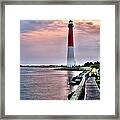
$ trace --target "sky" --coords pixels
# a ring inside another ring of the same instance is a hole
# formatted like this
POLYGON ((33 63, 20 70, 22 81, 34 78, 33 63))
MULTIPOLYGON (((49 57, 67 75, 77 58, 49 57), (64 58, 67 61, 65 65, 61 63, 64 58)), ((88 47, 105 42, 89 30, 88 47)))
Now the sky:
MULTIPOLYGON (((67 63, 67 53, 68 33, 68 24, 69 20, 21 20, 20 23, 20 64, 57 64, 62 65, 60 64, 66 65, 67 63)), ((88 61, 99 61, 100 59, 100 21, 98 20, 73 20, 74 28, 73 27, 74 34, 73 32, 74 48, 75 60, 77 65, 82 64, 88 61)))

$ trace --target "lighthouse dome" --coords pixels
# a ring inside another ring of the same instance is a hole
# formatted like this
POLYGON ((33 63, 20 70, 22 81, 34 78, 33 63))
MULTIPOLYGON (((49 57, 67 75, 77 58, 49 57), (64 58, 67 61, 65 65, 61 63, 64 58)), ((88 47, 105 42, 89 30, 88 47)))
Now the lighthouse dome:
POLYGON ((73 21, 71 20, 70 19, 69 24, 73 24, 73 21))

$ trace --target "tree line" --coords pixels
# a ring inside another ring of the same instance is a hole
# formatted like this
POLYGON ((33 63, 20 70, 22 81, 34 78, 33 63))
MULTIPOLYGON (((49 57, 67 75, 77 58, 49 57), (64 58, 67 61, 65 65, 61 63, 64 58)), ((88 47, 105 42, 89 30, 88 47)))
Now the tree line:
POLYGON ((96 69, 100 68, 100 62, 96 61, 98 62, 88 62, 84 63, 84 65, 82 66, 87 67, 96 68, 96 69))

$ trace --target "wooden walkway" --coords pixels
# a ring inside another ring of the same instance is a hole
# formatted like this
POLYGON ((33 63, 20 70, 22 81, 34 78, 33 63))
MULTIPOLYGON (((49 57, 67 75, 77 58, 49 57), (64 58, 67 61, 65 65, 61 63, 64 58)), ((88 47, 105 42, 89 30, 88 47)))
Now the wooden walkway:
POLYGON ((95 80, 95 77, 90 77, 86 80, 85 85, 85 95, 84 100, 99 100, 100 98, 100 92, 97 84, 95 80))

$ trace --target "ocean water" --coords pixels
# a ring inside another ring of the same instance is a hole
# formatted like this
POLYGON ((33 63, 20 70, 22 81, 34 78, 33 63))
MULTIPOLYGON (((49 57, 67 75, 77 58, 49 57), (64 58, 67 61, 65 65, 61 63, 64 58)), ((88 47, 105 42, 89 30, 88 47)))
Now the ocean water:
POLYGON ((73 76, 79 75, 80 71, 72 71, 54 70, 53 68, 49 68, 31 67, 20 67, 20 99, 23 100, 67 100, 68 98, 68 94, 73 90, 75 86, 69 85, 69 83, 73 76))

